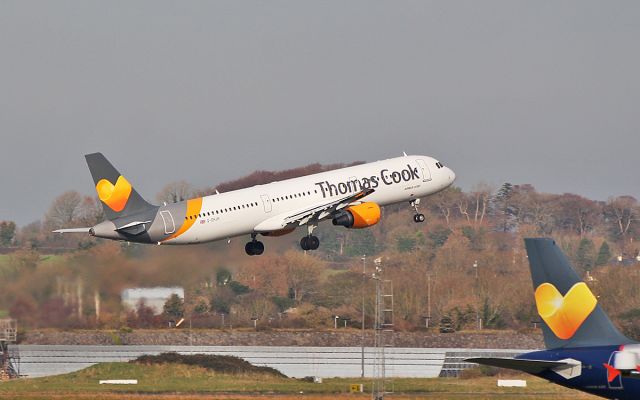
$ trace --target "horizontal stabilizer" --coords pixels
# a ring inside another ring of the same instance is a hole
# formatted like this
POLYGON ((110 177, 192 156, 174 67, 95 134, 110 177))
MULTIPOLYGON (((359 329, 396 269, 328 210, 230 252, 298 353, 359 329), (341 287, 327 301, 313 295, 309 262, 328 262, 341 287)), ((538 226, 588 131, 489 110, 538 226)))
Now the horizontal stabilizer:
POLYGON ((121 226, 117 226, 116 229, 117 230, 124 230, 142 225, 143 225, 153 222, 149 220, 147 221, 134 221, 121 226))
POLYGON ((53 231, 53 233, 58 233, 62 234, 67 233, 89 233, 91 228, 87 227, 85 228, 74 228, 58 229, 53 231))
POLYGON ((128 235, 138 235, 145 232, 147 228, 146 224, 150 224, 152 221, 135 221, 116 228, 117 231, 128 235))
POLYGON ((529 360, 509 358, 469 358, 464 361, 485 365, 501 368, 511 369, 533 374, 538 374, 546 370, 552 370, 557 368, 568 367, 572 366, 573 364, 566 362, 558 361, 536 360, 529 360))

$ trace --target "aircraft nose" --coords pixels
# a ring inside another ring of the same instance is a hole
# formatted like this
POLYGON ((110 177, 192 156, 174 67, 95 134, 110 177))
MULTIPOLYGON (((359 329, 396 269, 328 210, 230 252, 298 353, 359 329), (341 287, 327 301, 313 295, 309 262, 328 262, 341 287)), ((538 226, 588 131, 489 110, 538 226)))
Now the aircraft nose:
POLYGON ((447 171, 450 184, 451 183, 453 183, 455 181, 456 175, 454 172, 454 171, 447 167, 447 171))

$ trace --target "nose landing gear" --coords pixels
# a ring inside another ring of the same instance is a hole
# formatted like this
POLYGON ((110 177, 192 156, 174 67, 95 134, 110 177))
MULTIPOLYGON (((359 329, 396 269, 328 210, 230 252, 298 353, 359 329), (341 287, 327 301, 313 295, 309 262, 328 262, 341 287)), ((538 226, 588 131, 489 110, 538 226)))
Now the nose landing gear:
POLYGON ((253 233, 255 234, 251 234, 252 241, 246 243, 245 248, 245 250, 246 254, 251 256, 263 254, 264 250, 264 244, 260 241, 256 240, 256 238, 257 234, 253 233))
POLYGON ((419 213, 418 208, 419 202, 420 204, 420 199, 414 199, 410 201, 411 208, 412 207, 413 207, 415 211, 413 218, 415 223, 421 223, 425 221, 425 217, 423 213, 419 213))

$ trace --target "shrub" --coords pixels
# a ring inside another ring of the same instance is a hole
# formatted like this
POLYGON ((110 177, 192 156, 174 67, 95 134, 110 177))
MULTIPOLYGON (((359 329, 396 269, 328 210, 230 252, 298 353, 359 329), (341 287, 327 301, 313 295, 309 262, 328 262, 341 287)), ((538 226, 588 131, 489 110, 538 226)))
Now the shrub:
POLYGON ((169 352, 156 355, 143 355, 129 362, 149 365, 158 364, 181 364, 193 366, 198 366, 212 371, 229 374, 265 374, 285 378, 287 376, 272 367, 255 366, 248 362, 240 358, 232 356, 210 355, 202 354, 184 355, 173 352, 169 352))

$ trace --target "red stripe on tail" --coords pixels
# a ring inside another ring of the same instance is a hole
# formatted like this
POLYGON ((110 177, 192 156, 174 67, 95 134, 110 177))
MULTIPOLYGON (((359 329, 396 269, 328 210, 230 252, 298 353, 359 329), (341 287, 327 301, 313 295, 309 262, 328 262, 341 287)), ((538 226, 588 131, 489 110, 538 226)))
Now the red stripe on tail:
POLYGON ((607 379, 609 383, 613 381, 613 380, 621 374, 619 370, 608 364, 604 363, 603 365, 607 371, 607 379))

